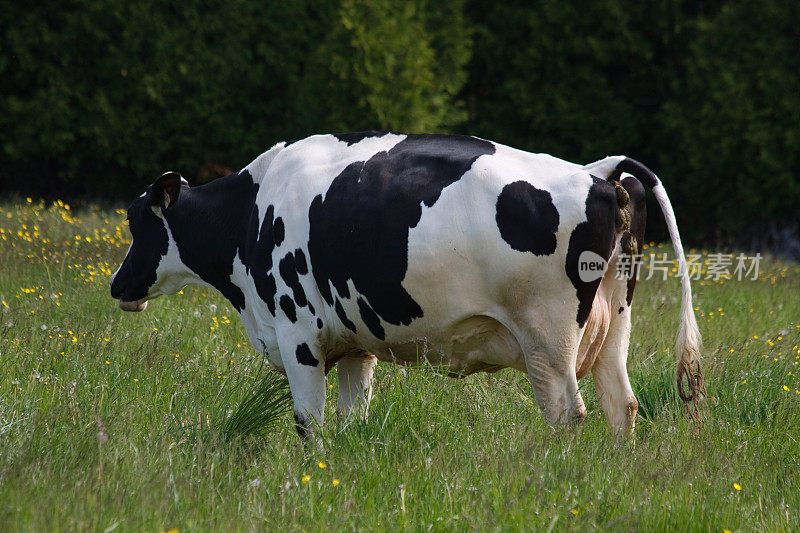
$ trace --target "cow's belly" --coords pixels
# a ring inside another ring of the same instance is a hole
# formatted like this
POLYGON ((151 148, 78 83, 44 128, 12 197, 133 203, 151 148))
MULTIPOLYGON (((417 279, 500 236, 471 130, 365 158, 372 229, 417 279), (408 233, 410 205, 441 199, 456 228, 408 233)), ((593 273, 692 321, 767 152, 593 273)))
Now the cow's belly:
POLYGON ((511 367, 522 371, 526 370, 524 358, 518 342, 508 329, 495 319, 487 316, 472 316, 455 323, 430 331, 411 333, 405 338, 397 336, 384 342, 361 342, 360 347, 364 350, 374 354, 379 360, 404 365, 429 365, 439 368, 442 372, 465 375, 481 371, 492 371, 507 367, 511 367))

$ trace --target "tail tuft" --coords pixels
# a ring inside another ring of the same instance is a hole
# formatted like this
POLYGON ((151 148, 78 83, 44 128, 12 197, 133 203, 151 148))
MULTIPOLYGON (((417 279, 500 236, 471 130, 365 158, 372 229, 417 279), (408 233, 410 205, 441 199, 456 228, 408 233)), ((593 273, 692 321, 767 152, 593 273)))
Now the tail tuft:
POLYGON ((700 410, 701 402, 707 397, 701 368, 699 351, 701 340, 693 310, 690 303, 689 307, 682 305, 681 312, 681 320, 675 348, 678 359, 676 373, 676 379, 678 394, 687 407, 690 416, 698 423, 702 424, 702 415, 700 410), (685 316, 688 310, 689 316, 685 316))

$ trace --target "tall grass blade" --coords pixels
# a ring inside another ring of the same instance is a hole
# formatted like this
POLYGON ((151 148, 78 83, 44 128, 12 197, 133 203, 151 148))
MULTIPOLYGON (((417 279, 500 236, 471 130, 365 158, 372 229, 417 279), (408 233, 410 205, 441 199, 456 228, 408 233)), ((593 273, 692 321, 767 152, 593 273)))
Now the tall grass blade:
POLYGON ((261 376, 253 388, 227 418, 223 420, 220 426, 220 433, 226 441, 253 436, 265 438, 274 430, 281 418, 290 408, 292 404, 292 399, 288 381, 285 377, 272 370, 265 370, 262 366, 261 376))

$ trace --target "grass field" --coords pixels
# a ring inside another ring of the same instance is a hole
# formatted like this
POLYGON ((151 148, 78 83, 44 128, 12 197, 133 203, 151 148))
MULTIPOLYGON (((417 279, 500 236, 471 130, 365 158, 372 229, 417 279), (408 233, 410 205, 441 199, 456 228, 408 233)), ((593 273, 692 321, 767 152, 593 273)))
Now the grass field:
POLYGON ((543 422, 524 375, 510 371, 455 380, 424 370, 405 370, 383 363, 377 369, 373 404, 368 421, 343 423, 335 418, 336 378, 331 372, 323 452, 305 453, 288 411, 267 438, 223 439, 217 425, 257 382, 261 364, 232 308, 219 296, 197 288, 153 301, 145 313, 123 314, 108 294, 108 279, 127 249, 128 235, 121 212, 23 200, 0 206, 0 531, 29 530, 156 531, 231 530, 583 530, 589 528, 648 531, 799 530, 800 513, 800 265, 767 259, 757 281, 694 282, 696 307, 704 342, 704 363, 708 392, 714 397, 699 435, 685 415, 674 390, 673 340, 677 325, 679 284, 676 279, 639 281, 635 302, 629 371, 640 405, 634 445, 617 446, 607 430, 590 378, 581 383, 590 416, 578 430, 553 429, 543 422))

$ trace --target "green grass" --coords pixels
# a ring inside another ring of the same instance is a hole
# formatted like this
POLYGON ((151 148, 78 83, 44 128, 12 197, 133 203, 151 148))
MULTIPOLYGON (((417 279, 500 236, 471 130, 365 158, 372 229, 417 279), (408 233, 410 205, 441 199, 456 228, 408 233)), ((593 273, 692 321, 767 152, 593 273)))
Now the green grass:
POLYGON ((252 396, 252 391, 281 385, 264 381, 261 358, 250 348, 234 310, 216 294, 196 288, 153 301, 143 314, 123 314, 108 294, 108 277, 128 248, 122 214, 86 208, 76 215, 62 207, 23 202, 0 205, 0 424, 0 530, 102 530, 134 531, 367 529, 416 530, 684 530, 797 530, 800 526, 800 368, 797 364, 800 339, 800 265, 769 260, 758 281, 695 284, 697 312, 704 339, 704 368, 708 391, 716 400, 699 435, 685 415, 674 388, 673 338, 677 327, 678 281, 642 280, 637 287, 629 371, 641 407, 634 445, 617 446, 606 428, 590 378, 581 383, 590 416, 578 430, 552 429, 543 422, 524 375, 510 371, 455 380, 426 371, 381 364, 376 371, 374 399, 368 421, 341 422, 335 415, 336 371, 329 375, 328 423, 322 435, 325 452, 305 452, 288 409, 264 437, 241 401, 280 403, 269 394, 252 396))

